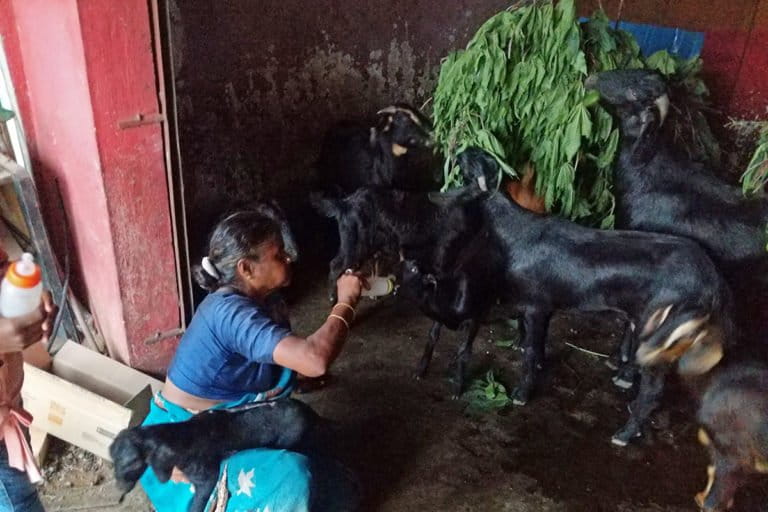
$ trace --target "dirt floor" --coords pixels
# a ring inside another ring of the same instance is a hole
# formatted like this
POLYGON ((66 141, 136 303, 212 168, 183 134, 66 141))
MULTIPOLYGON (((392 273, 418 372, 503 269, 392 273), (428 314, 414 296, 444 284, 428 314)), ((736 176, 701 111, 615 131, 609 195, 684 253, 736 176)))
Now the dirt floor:
MULTIPOLYGON (((467 399, 451 400, 448 367, 458 343, 456 335, 447 330, 437 347, 430 374, 421 382, 412 378, 431 322, 408 305, 388 297, 379 301, 365 300, 344 352, 333 369, 334 380, 327 388, 301 397, 337 424, 344 434, 337 436, 334 451, 358 473, 366 489, 365 511, 403 512, 407 511, 614 512, 671 512, 696 511, 692 496, 704 487, 707 458, 696 442, 691 406, 685 392, 674 382, 669 385, 665 407, 656 415, 644 438, 623 450, 610 445, 610 437, 626 420, 628 395, 611 384, 611 373, 601 359, 565 344, 607 354, 617 339, 619 323, 609 316, 557 316, 549 332, 548 365, 536 398, 524 407, 509 406, 488 412, 467 412, 467 399)), ((102 510, 151 511, 141 490, 135 490, 118 506, 109 463, 62 443, 55 443, 46 467, 47 483, 41 490, 48 511, 102 510)), ((506 343, 515 333, 503 321, 483 325, 477 339, 471 367, 472 378, 482 378, 489 369, 511 390, 520 367, 518 351, 506 343)), ((304 334, 316 328, 329 312, 324 287, 319 284, 293 305, 294 330, 304 334)), ((764 479, 737 496, 736 512, 768 511, 768 487, 764 479)))

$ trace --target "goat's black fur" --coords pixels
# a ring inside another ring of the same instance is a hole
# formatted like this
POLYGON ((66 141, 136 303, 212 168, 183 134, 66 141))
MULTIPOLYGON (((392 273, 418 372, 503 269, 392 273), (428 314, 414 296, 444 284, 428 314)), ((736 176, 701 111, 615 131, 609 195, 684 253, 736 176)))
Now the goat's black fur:
POLYGON ((480 214, 472 205, 452 205, 445 207, 432 203, 425 194, 388 189, 365 187, 342 199, 314 198, 315 207, 323 214, 336 219, 341 242, 338 254, 331 262, 329 276, 331 291, 337 277, 347 267, 357 268, 376 253, 399 254, 408 259, 400 268, 400 293, 416 302, 420 311, 435 321, 416 374, 420 377, 425 374, 442 325, 462 331, 464 338, 458 353, 456 378, 454 382, 454 395, 461 394, 466 368, 481 317, 497 297, 495 263, 496 253, 488 253, 488 233, 482 230, 480 214))
POLYGON ((349 194, 363 186, 401 187, 413 181, 405 173, 411 170, 408 167, 409 151, 429 146, 431 129, 429 121, 417 109, 405 104, 398 104, 382 110, 378 113, 376 123, 372 126, 362 123, 343 121, 331 128, 324 138, 317 167, 320 180, 326 192, 336 196, 349 194))
POLYGON ((708 449, 714 474, 711 487, 697 496, 697 501, 705 512, 726 511, 736 492, 750 476, 759 473, 768 473, 768 379, 768 367, 764 363, 751 360, 732 362, 727 360, 705 377, 707 384, 703 389, 698 415, 698 421, 703 431, 700 435, 700 440, 708 449))
POLYGON ((501 294, 498 277, 501 266, 496 253, 488 253, 488 234, 480 231, 470 243, 456 254, 451 256, 452 268, 444 268, 441 274, 430 273, 427 265, 421 265, 415 260, 402 261, 398 274, 400 284, 398 294, 415 303, 421 312, 434 321, 416 373, 417 379, 425 376, 443 325, 452 330, 460 330, 463 338, 457 352, 454 385, 454 397, 458 397, 463 391, 467 366, 471 357, 473 343, 477 333, 480 321, 501 294))
POLYGON ((604 104, 614 112, 620 123, 622 142, 614 173, 614 192, 616 196, 616 226, 620 228, 672 234, 695 240, 704 247, 723 273, 733 290, 739 316, 737 320, 747 339, 758 339, 768 326, 768 259, 766 229, 768 222, 768 201, 765 197, 745 198, 739 188, 723 183, 707 165, 694 162, 674 145, 661 131, 666 108, 659 105, 668 102, 666 83, 659 74, 645 70, 618 70, 600 73, 588 78, 585 85, 598 91, 604 104))
MULTIPOLYGON (((654 338, 667 334, 666 327, 683 325, 691 316, 706 319, 705 326, 716 325, 723 330, 723 339, 729 339, 733 329, 730 319, 730 295, 726 284, 705 252, 693 241, 667 235, 625 231, 606 231, 586 228, 555 216, 543 216, 524 210, 497 192, 485 193, 477 186, 481 177, 489 184, 498 177, 496 161, 484 152, 471 148, 460 155, 459 164, 469 186, 443 198, 444 202, 468 201, 480 204, 484 222, 504 260, 503 271, 499 277, 517 313, 522 315, 524 357, 523 373, 513 397, 517 404, 526 404, 533 390, 537 373, 544 360, 544 344, 550 317, 555 310, 612 310, 624 313, 632 323, 644 332, 640 340, 653 344, 665 342, 654 338), (658 315, 671 305, 667 317, 658 315)), ((624 444, 641 433, 641 426, 656 406, 662 391, 666 366, 641 369, 642 377, 638 396, 633 403, 629 422, 613 439, 616 444, 624 444)), ((626 352, 633 355, 639 337, 635 334, 626 352)))
POLYGON ((203 512, 218 479, 221 462, 230 455, 241 450, 264 447, 282 449, 294 449, 301 446, 317 422, 317 415, 309 406, 297 400, 287 399, 271 402, 244 405, 237 408, 205 411, 184 422, 135 427, 120 432, 110 447, 110 454, 113 461, 117 486, 124 495, 132 489, 147 467, 151 467, 161 483, 170 479, 173 468, 179 468, 195 487, 195 496, 190 506, 190 512, 203 512))
POLYGON ((321 214, 336 219, 341 244, 336 255, 330 262, 329 279, 329 291, 335 290, 335 281, 346 268, 358 268, 377 253, 396 256, 401 252, 408 258, 429 265, 430 271, 442 274, 444 266, 451 266, 454 254, 467 245, 480 228, 479 216, 471 212, 464 206, 439 206, 429 201, 426 194, 374 187, 364 187, 341 199, 328 198, 317 195, 312 196, 312 204, 321 214))

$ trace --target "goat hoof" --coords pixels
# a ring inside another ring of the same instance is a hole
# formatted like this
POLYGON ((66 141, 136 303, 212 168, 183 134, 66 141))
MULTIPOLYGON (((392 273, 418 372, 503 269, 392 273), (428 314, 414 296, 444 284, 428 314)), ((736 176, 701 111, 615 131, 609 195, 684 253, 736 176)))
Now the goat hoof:
POLYGON ((614 434, 611 439, 611 443, 616 446, 621 447, 627 446, 630 441, 637 438, 641 437, 641 434, 639 432, 634 434, 631 432, 624 429, 614 434))
POLYGON ((513 405, 519 406, 523 406, 527 404, 528 400, 528 393, 524 393, 521 389, 516 389, 513 394, 512 401, 513 405))
POLYGON ((620 438, 617 436, 613 436, 611 439, 611 443, 616 446, 621 447, 626 447, 628 443, 629 442, 625 439, 620 438))
POLYGON ((605 366, 614 371, 618 370, 619 368, 619 364, 614 358, 610 358, 604 361, 605 366))
POLYGON ((616 376, 612 378, 613 384, 617 387, 627 390, 632 388, 634 384, 633 381, 627 379, 621 376, 616 376))
POLYGON ((425 378, 427 374, 428 370, 428 364, 418 364, 416 370, 413 375, 413 379, 416 380, 421 380, 425 378))

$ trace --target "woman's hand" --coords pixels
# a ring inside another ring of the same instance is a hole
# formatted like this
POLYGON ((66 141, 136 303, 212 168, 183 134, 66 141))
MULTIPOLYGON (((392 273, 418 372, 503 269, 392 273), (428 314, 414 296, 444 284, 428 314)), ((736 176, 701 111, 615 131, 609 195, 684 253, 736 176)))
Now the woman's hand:
POLYGON ((362 273, 358 272, 354 272, 350 269, 349 269, 337 279, 337 293, 338 301, 346 303, 354 306, 358 301, 363 288, 363 287, 367 288, 368 286, 363 277, 362 273))
POLYGON ((303 375, 310 377, 319 377, 325 375, 330 365, 338 356, 342 348, 351 324, 354 319, 354 307, 360 296, 362 289, 367 286, 361 274, 348 270, 336 280, 338 302, 331 311, 330 315, 319 329, 305 338, 290 335, 280 340, 273 351, 273 359, 276 364, 294 370, 303 375))
POLYGON ((178 467, 174 466, 171 473, 170 480, 177 483, 181 482, 186 483, 190 483, 189 479, 186 476, 178 467))
POLYGON ((57 314, 58 312, 58 306, 53 301, 52 294, 48 291, 43 291, 42 298, 42 303, 46 316, 43 326, 44 336, 42 341, 47 342, 57 314))
POLYGON ((52 325, 56 310, 49 293, 44 292, 40 307, 31 313, 22 316, 10 318, 0 318, 0 353, 20 352, 37 341, 46 341, 52 325))

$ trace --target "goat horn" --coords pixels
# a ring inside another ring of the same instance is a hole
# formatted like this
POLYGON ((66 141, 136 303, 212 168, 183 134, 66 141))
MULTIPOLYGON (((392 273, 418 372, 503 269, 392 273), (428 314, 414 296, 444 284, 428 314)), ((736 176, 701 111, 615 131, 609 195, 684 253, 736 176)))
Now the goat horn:
POLYGON ((650 317, 647 321, 641 333, 641 337, 647 336, 653 332, 657 329, 663 324, 671 310, 674 304, 670 304, 665 308, 661 308, 655 311, 650 317))
POLYGON ((666 339, 662 348, 666 350, 672 346, 677 341, 682 338, 692 335, 703 325, 709 320, 709 314, 688 320, 677 326, 666 339))
POLYGON ((377 114, 378 115, 391 114, 395 114, 398 110, 398 108, 394 106, 390 106, 385 108, 378 111, 377 114))
POLYGON ((657 107, 659 111, 660 115, 660 120, 659 124, 662 125, 668 114, 670 103, 668 95, 664 94, 655 100, 654 103, 657 107))
POLYGON ((400 107, 394 106, 390 106, 385 108, 378 111, 376 115, 385 115, 383 114, 393 115, 399 112, 408 115, 411 121, 419 127, 423 127, 422 120, 417 116, 415 112, 407 108, 400 107))

